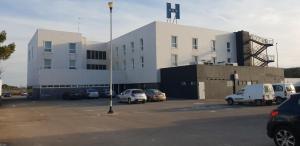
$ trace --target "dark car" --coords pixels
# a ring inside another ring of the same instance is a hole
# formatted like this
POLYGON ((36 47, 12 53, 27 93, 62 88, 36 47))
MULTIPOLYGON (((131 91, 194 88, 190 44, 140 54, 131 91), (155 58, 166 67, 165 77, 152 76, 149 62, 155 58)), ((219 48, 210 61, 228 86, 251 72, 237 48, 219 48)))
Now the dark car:
POLYGON ((166 94, 157 89, 146 89, 145 91, 147 98, 148 101, 165 101, 166 99, 166 94))
POLYGON ((2 93, 2 96, 5 97, 11 97, 12 96, 11 93, 7 92, 2 93))
POLYGON ((77 92, 67 92, 63 93, 63 99, 68 100, 82 99, 85 95, 83 93, 77 92))
POLYGON ((271 112, 270 119, 267 125, 267 133, 269 137, 274 139, 275 144, 278 146, 299 146, 300 142, 299 136, 300 132, 300 94, 293 94, 289 99, 284 102, 276 109, 271 112))

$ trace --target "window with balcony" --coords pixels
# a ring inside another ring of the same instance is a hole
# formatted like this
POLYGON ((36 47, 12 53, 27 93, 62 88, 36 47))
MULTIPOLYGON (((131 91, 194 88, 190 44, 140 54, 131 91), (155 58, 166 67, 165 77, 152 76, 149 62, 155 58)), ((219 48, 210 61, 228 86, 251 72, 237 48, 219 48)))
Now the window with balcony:
POLYGON ((171 63, 173 67, 179 66, 178 65, 178 55, 174 54, 173 54, 171 56, 171 63))
POLYGON ((76 60, 69 60, 69 69, 76 69, 76 60))
POLYGON ((52 42, 50 41, 44 41, 44 51, 47 52, 52 52, 52 42))
POLYGON ((192 41, 192 45, 193 49, 198 49, 198 39, 197 38, 193 38, 192 41))
POLYGON ((69 53, 76 53, 76 43, 69 43, 69 53))
POLYGON ((172 36, 171 39, 171 44, 172 48, 177 48, 178 46, 178 40, 177 36, 172 36))
POLYGON ((51 69, 52 60, 50 59, 44 59, 44 69, 51 69))

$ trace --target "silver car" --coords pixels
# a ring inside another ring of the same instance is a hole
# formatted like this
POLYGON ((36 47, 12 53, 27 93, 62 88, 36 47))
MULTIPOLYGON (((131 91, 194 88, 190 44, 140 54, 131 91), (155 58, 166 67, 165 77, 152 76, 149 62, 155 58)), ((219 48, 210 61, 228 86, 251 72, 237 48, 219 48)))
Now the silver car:
POLYGON ((145 103, 147 101, 147 97, 144 91, 140 89, 128 89, 124 91, 120 94, 118 96, 120 100, 120 102, 128 102, 126 103, 130 104, 134 102, 140 102, 145 103))

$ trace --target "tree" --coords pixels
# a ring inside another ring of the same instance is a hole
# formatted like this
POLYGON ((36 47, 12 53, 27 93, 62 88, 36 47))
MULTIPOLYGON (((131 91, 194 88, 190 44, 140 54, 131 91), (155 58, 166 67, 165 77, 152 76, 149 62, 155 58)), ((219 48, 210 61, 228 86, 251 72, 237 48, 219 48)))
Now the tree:
POLYGON ((15 46, 16 47, 14 43, 12 43, 8 45, 1 45, 6 39, 6 32, 4 31, 3 30, 0 34, 0 60, 4 60, 8 59, 15 50, 15 46))

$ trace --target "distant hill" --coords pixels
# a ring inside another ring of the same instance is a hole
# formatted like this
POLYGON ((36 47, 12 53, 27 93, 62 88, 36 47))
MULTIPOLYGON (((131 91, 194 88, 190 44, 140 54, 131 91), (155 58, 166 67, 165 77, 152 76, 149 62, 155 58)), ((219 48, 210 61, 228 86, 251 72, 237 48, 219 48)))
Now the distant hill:
POLYGON ((284 74, 285 78, 300 78, 300 67, 296 67, 298 68, 288 68, 284 69, 284 74))

